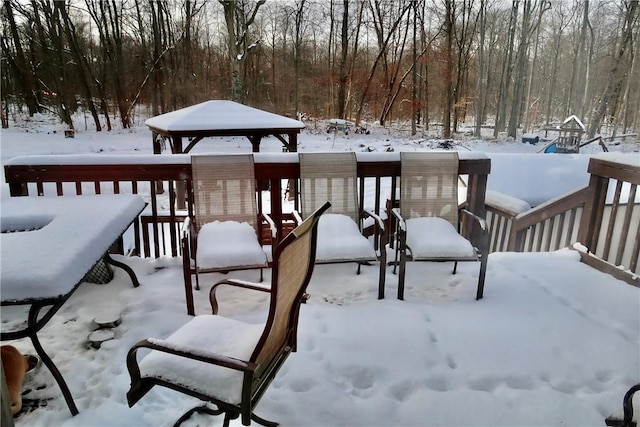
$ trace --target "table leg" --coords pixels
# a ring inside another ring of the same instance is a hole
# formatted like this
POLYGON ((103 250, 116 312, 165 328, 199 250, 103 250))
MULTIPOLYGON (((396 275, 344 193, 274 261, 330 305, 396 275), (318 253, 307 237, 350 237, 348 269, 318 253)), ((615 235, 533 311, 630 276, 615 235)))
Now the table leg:
POLYGON ((129 266, 124 263, 115 260, 111 257, 109 253, 107 253, 104 258, 106 262, 122 269, 129 275, 134 287, 140 286, 140 284, 135 273, 129 266))
POLYGON ((44 350, 37 336, 37 320, 39 312, 43 306, 34 304, 29 311, 28 322, 29 336, 36 352, 42 361, 47 367, 60 387, 66 402, 73 417, 79 413, 69 389, 63 377, 52 360, 44 350))

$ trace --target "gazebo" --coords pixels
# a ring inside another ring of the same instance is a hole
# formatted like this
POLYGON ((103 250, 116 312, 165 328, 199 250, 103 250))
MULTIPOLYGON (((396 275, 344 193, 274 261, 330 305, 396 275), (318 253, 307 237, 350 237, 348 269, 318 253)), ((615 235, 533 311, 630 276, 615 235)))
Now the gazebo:
POLYGON ((253 152, 258 152, 262 137, 272 135, 282 142, 284 151, 297 152, 297 136, 305 125, 300 121, 292 119, 227 100, 211 100, 205 102, 150 118, 145 123, 153 133, 153 149, 155 154, 160 154, 162 137, 170 139, 172 154, 187 153, 201 140, 205 137, 236 136, 246 136, 251 143, 253 152), (182 137, 190 138, 188 146, 183 150, 182 137))

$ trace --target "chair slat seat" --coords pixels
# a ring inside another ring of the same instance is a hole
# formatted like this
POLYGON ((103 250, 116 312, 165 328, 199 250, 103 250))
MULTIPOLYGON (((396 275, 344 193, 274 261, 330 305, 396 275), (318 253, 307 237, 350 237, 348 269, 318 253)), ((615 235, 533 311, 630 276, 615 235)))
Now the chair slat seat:
POLYGON ((447 221, 441 218, 435 217, 421 217, 406 220, 407 233, 406 244, 410 251, 411 258, 414 260, 427 259, 440 259, 444 260, 455 259, 459 260, 464 259, 477 260, 477 255, 475 249, 468 240, 458 234, 457 230, 447 221))
MULTIPOLYGON (((198 315, 161 342, 174 348, 205 356, 210 354, 248 361, 264 329, 264 324, 250 324, 216 315, 198 315), (216 334, 208 334, 203 331, 216 331, 216 334)), ((239 404, 241 399, 243 372, 178 356, 173 354, 153 350, 140 361, 141 378, 152 378, 171 383, 178 384, 182 387, 204 395, 215 395, 218 399, 231 404, 239 404)), ((156 340, 149 340, 152 344, 156 340)))
POLYGON ((197 263, 200 271, 204 271, 211 268, 215 269, 245 267, 255 266, 255 268, 264 267, 267 263, 267 256, 262 247, 256 238, 255 230, 246 222, 224 221, 216 221, 203 225, 198 234, 198 250, 196 254, 197 263), (216 241, 218 244, 209 244, 216 241))

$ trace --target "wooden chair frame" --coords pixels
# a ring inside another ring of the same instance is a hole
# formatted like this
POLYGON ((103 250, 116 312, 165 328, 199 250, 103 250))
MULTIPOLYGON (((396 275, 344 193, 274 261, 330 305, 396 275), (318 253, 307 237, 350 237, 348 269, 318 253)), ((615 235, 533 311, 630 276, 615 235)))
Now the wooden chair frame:
MULTIPOLYGON (((242 360, 200 348, 186 348, 169 340, 148 339, 142 340, 132 347, 127 356, 127 366, 131 379, 131 387, 126 396, 130 407, 137 403, 154 385, 161 385, 216 405, 216 410, 203 405, 192 409, 179 418, 176 425, 182 422, 195 412, 202 412, 214 415, 225 414, 224 425, 228 426, 230 420, 240 417, 243 425, 250 425, 252 420, 267 426, 278 425, 254 415, 253 410, 291 352, 296 350, 297 327, 300 307, 307 297, 305 292, 313 271, 317 233, 317 224, 320 217, 331 205, 327 202, 282 240, 275 250, 271 286, 228 279, 216 283, 209 292, 213 314, 217 313, 218 306, 216 291, 220 285, 228 285, 270 294, 269 313, 262 332, 249 358, 242 360), (152 376, 143 376, 136 355, 140 349, 147 349, 201 362, 204 370, 210 364, 242 372, 241 403, 235 404, 222 400, 219 396, 204 394, 189 387, 152 376)), ((214 330, 202 330, 202 334, 213 334, 214 330)), ((187 327, 201 316, 197 316, 183 327, 187 327)))

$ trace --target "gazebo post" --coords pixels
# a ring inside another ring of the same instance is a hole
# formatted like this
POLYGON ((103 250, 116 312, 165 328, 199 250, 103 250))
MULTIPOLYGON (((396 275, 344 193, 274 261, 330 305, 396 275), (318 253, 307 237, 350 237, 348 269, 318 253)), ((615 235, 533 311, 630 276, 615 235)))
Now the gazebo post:
POLYGON ((182 136, 178 134, 173 134, 172 137, 172 153, 175 154, 180 154, 183 152, 182 141, 182 136))
MULTIPOLYGON (((185 209, 186 204, 185 195, 185 186, 184 181, 176 181, 175 185, 176 197, 176 208, 181 210, 185 209)), ((183 152, 182 141, 182 136, 175 133, 172 137, 173 146, 172 149, 173 154, 180 154, 183 152)))
MULTIPOLYGON (((153 153, 156 154, 161 154, 161 150, 162 150, 161 144, 159 140, 160 136, 158 133, 154 132, 152 133, 152 137, 153 153)), ((163 182, 164 181, 156 181, 156 191, 159 195, 160 194, 164 193, 163 182)))
POLYGON ((297 132, 290 132, 288 135, 289 140, 288 149, 289 152, 297 152, 297 132))
POLYGON ((252 145, 252 152, 256 153, 259 152, 260 144, 262 137, 262 135, 256 134, 254 135, 249 135, 247 136, 250 141, 252 145))

